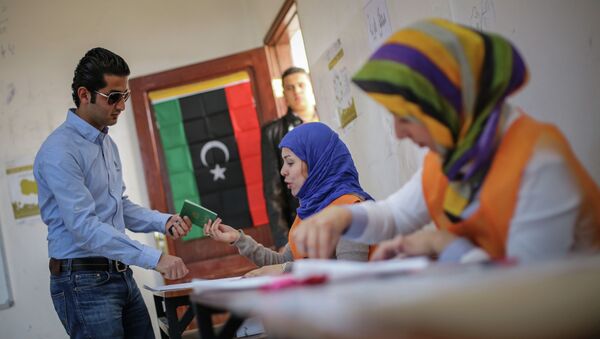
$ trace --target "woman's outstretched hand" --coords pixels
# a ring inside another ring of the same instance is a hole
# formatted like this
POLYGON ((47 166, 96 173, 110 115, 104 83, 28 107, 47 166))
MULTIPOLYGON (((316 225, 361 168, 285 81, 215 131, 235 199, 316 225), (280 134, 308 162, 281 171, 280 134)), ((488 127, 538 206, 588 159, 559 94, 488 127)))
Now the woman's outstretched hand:
POLYGON ((232 227, 222 223, 222 219, 218 218, 214 221, 209 220, 204 226, 204 234, 208 236, 217 241, 223 242, 232 243, 236 241, 240 238, 240 232, 232 227))

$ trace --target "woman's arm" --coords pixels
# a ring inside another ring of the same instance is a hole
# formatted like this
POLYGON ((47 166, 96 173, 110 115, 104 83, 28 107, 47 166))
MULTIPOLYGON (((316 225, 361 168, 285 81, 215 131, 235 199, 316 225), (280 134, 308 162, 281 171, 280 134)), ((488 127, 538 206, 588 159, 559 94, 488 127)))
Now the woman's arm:
POLYGON ((244 234, 242 230, 237 229, 222 223, 220 217, 213 221, 208 221, 204 226, 204 233, 216 241, 228 243, 237 247, 241 255, 245 256, 252 261, 258 266, 263 266, 277 264, 281 264, 293 260, 290 248, 287 243, 283 255, 277 252, 265 247, 257 242, 249 236, 244 234))
POLYGON ((359 243, 344 239, 340 239, 336 247, 335 254, 336 259, 340 260, 357 261, 368 261, 369 257, 369 245, 361 243, 359 243))
POLYGON ((358 204, 351 205, 344 207, 351 211, 352 215, 352 220, 348 228, 342 238, 363 243, 374 244, 384 240, 392 238, 398 234, 409 234, 419 229, 431 221, 422 190, 422 169, 419 169, 402 188, 385 199, 376 202, 372 201, 368 201, 358 204))
POLYGON ((303 221, 301 225, 293 235, 293 240, 300 252, 312 258, 330 258, 336 248, 340 238, 360 243, 373 244, 392 238, 397 234, 409 234, 422 227, 431 221, 422 190, 422 173, 420 169, 399 191, 393 194, 385 200, 374 202, 370 201, 346 206, 330 206, 303 221))
POLYGON ((284 252, 281 254, 275 251, 265 247, 257 242, 251 237, 244 234, 242 230, 239 230, 240 234, 239 239, 232 244, 238 248, 240 254, 246 257, 258 266, 260 267, 268 265, 281 264, 287 262, 294 261, 288 244, 285 245, 284 252))

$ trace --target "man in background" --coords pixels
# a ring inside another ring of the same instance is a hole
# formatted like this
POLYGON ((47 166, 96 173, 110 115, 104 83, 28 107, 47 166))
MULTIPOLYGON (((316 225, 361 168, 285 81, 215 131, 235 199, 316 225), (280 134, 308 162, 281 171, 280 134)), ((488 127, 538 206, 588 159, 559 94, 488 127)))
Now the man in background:
POLYGON ((264 190, 272 236, 277 249, 288 243, 287 234, 296 216, 296 209, 298 205, 298 201, 287 188, 280 173, 283 162, 278 145, 284 136, 295 127, 303 123, 318 121, 318 117, 315 107, 315 100, 309 76, 304 69, 297 67, 291 67, 283 72, 282 77, 283 92, 285 101, 288 108, 287 112, 284 116, 265 125, 262 131, 262 146, 264 190))
POLYGON ((103 48, 94 48, 86 53, 75 69, 72 87, 72 95, 76 108, 68 110, 65 122, 50 134, 39 150, 34 163, 34 173, 38 187, 38 196, 42 219, 48 226, 48 248, 50 259, 50 292, 55 309, 68 335, 73 338, 155 338, 149 315, 129 265, 158 270, 166 279, 179 279, 189 272, 181 258, 162 253, 158 250, 131 239, 125 233, 126 228, 134 232, 154 232, 169 233, 175 239, 187 234, 192 225, 189 219, 150 210, 132 203, 124 193, 125 187, 122 178, 122 167, 117 147, 108 134, 109 126, 116 124, 129 96, 127 81, 130 73, 127 63, 119 56, 103 48))

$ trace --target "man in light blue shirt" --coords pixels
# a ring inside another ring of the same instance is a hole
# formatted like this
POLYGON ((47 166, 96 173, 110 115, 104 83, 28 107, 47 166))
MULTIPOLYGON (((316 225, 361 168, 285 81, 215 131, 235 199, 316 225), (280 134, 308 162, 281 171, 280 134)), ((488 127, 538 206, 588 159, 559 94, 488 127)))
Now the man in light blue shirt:
POLYGON ((48 226, 48 247, 51 273, 50 286, 54 307, 68 334, 74 338, 155 338, 148 313, 128 265, 134 265, 159 271, 166 279, 178 279, 188 274, 188 269, 180 258, 162 253, 158 250, 131 239, 125 233, 126 228, 134 232, 155 232, 168 233, 176 239, 188 233, 191 227, 190 219, 146 209, 131 202, 125 194, 121 163, 117 147, 108 134, 108 126, 114 125, 125 107, 125 102, 129 97, 127 81, 130 72, 127 63, 119 56, 103 48, 93 48, 81 59, 74 73, 72 93, 76 108, 68 110, 66 121, 50 134, 39 150, 34 163, 34 173, 37 182, 42 219, 48 226))

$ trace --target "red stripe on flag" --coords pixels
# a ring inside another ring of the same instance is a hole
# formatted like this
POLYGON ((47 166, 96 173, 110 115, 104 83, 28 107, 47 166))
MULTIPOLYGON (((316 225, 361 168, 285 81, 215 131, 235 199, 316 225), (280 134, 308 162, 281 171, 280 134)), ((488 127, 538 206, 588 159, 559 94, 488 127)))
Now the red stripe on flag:
POLYGON ((243 171, 249 207, 254 226, 258 226, 268 224, 268 220, 263 188, 261 145, 261 133, 251 88, 249 81, 225 88, 225 92, 232 124, 243 171))

